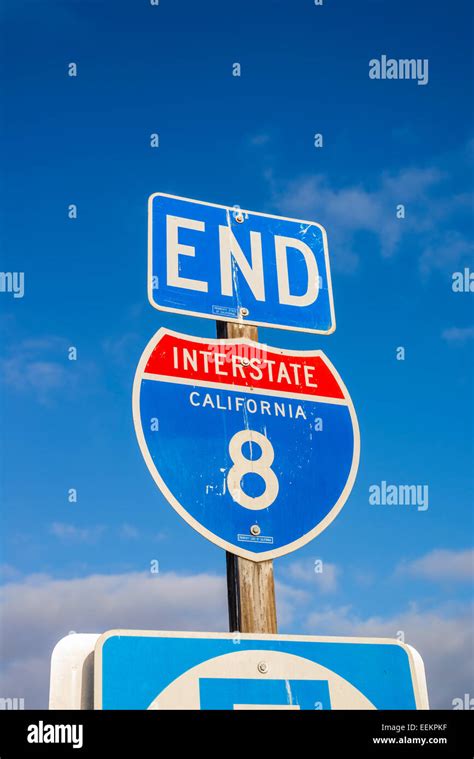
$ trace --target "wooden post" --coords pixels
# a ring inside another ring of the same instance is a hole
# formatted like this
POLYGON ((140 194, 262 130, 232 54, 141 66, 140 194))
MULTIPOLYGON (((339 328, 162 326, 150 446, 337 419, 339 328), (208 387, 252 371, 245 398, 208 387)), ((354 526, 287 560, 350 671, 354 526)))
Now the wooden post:
MULTIPOLYGON (((229 621, 230 632, 277 633, 277 624, 273 567, 273 561, 256 562, 239 557, 227 551, 226 557, 229 621)), ((258 337, 257 327, 230 322, 217 322, 217 338, 248 338, 256 341, 258 337)))

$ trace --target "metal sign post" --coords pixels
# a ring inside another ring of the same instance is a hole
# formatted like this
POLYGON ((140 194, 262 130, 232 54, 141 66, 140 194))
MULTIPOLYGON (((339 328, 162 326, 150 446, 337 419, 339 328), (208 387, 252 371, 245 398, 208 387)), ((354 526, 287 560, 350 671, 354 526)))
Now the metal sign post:
MULTIPOLYGON (((273 566, 273 560, 255 562, 238 556, 230 552, 226 552, 227 586, 229 622, 229 630, 233 632, 238 631, 248 633, 277 633, 277 621, 273 566)), ((241 325, 230 322, 216 322, 217 332, 217 337, 222 339, 243 338, 258 340, 258 328, 250 325, 241 325)))

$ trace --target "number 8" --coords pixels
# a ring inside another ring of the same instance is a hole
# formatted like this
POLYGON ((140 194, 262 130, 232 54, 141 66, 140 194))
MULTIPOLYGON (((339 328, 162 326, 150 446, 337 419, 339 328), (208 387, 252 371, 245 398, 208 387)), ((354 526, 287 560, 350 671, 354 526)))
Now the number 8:
POLYGON ((233 499, 243 507, 254 510, 259 510, 269 507, 276 499, 279 489, 278 479, 271 466, 274 460, 274 449, 268 438, 258 432, 248 429, 236 433, 232 438, 229 444, 229 454, 234 465, 229 471, 227 478, 228 489, 233 499), (265 491, 259 496, 253 497, 248 495, 242 490, 241 483, 243 476, 248 473, 256 473, 265 481, 265 491), (259 444, 261 451, 261 456, 257 459, 253 460, 245 457, 242 452, 242 447, 246 442, 259 444))

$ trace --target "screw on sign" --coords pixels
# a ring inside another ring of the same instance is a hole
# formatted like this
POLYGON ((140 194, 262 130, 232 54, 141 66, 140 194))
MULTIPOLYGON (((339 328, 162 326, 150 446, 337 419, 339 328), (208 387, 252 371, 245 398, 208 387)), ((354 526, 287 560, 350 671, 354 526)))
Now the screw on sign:
POLYGON ((352 401, 336 370, 321 351, 288 351, 268 347, 247 339, 216 340, 193 337, 161 329, 152 339, 144 352, 136 372, 133 394, 134 423, 140 447, 150 471, 164 496, 182 517, 201 534, 232 553, 257 562, 272 559, 295 550, 311 540, 331 523, 344 504, 353 486, 359 461, 359 429, 352 401), (159 418, 159 431, 151 431, 149 419, 159 418))

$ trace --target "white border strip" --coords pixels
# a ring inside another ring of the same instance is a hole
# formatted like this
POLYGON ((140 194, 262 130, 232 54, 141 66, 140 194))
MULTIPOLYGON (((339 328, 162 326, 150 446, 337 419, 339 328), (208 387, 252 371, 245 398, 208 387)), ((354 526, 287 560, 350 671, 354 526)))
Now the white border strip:
POLYGON ((94 654, 95 646, 101 637, 99 633, 94 634, 72 633, 62 638, 55 646, 51 656, 49 710, 59 710, 63 709, 76 710, 94 709, 94 654))

